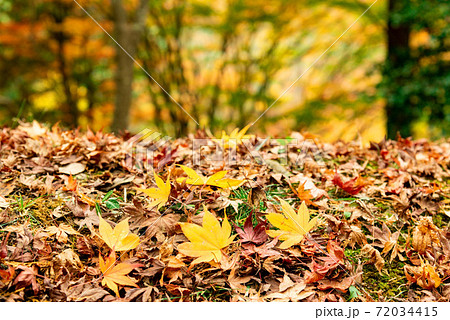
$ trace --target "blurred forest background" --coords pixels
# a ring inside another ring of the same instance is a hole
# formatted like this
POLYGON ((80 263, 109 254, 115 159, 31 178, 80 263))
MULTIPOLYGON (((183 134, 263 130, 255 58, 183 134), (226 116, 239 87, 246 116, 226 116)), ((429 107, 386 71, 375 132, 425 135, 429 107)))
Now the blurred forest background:
POLYGON ((398 131, 401 135, 436 139, 450 135, 450 26, 450 2, 435 0, 379 0, 308 71, 309 67, 375 0, 149 0, 0 0, 0 125, 16 125, 19 118, 32 119, 52 124, 58 122, 65 126, 120 131, 126 129, 135 132, 144 128, 153 128, 173 136, 180 136, 199 128, 208 128, 214 133, 237 127, 242 127, 256 120, 302 73, 307 72, 252 128, 253 132, 284 135, 293 130, 303 130, 319 135, 326 140, 353 139, 361 135, 364 141, 380 140, 386 135, 394 139, 398 131), (170 95, 198 122, 199 126, 172 100, 170 95), (104 31, 108 32, 129 54, 124 53, 104 31), (143 71, 130 56, 149 73, 143 71))

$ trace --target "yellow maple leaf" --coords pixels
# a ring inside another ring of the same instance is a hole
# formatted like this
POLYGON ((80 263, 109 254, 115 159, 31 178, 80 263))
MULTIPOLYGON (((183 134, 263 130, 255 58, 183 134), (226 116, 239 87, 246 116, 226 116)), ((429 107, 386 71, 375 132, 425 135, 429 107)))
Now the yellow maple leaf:
POLYGON ((202 226, 190 223, 179 223, 185 236, 191 241, 178 245, 178 251, 186 256, 197 257, 191 264, 194 265, 203 262, 209 262, 213 260, 216 262, 220 261, 222 257, 221 249, 226 247, 233 242, 235 235, 231 237, 231 227, 225 215, 225 217, 221 226, 217 219, 204 207, 204 214, 202 226))
POLYGON ((154 173, 154 175, 155 181, 158 187, 159 188, 137 189, 140 191, 146 194, 151 198, 155 200, 149 204, 150 207, 158 206, 158 211, 168 200, 170 195, 171 189, 170 181, 168 176, 166 183, 165 181, 165 184, 164 181, 154 173))
POLYGON ((242 180, 225 178, 224 177, 228 171, 220 171, 212 175, 208 178, 200 175, 192 169, 183 165, 179 165, 188 176, 187 178, 185 177, 178 178, 176 181, 180 183, 185 181, 186 184, 195 185, 201 186, 206 185, 219 187, 224 189, 233 188, 237 187, 243 184, 246 180, 242 180))
POLYGON ((130 272, 135 268, 143 265, 139 264, 120 263, 115 266, 116 260, 116 256, 114 251, 112 251, 109 257, 106 258, 106 262, 99 254, 99 263, 100 269, 103 275, 102 283, 103 287, 105 285, 116 293, 117 296, 119 296, 118 289, 118 285, 138 287, 134 281, 126 275, 130 272))
POLYGON ((224 131, 222 131, 222 137, 218 139, 214 139, 214 141, 218 142, 223 144, 224 149, 227 149, 231 147, 236 147, 236 146, 241 144, 243 139, 249 139, 253 137, 253 135, 247 135, 245 134, 250 127, 252 125, 250 124, 243 128, 243 129, 239 130, 239 128, 235 128, 229 135, 224 131))
POLYGON ((99 228, 100 236, 105 243, 114 251, 125 251, 130 250, 136 248, 139 243, 139 238, 137 235, 130 233, 128 222, 129 218, 126 219, 117 224, 114 229, 99 215, 99 228))
POLYGON ((280 199, 283 214, 273 213, 269 213, 266 217, 271 224, 280 230, 268 230, 267 233, 272 237, 279 237, 280 240, 285 240, 280 244, 280 249, 286 249, 300 242, 309 231, 316 225, 317 217, 309 221, 309 211, 304 201, 299 208, 296 214, 294 210, 286 201, 280 199))

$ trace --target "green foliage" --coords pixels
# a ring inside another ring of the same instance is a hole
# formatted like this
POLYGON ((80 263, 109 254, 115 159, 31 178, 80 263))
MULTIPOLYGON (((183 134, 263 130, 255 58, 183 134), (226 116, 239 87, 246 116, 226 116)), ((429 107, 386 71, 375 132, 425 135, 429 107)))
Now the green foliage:
POLYGON ((349 290, 349 300, 354 299, 361 295, 361 294, 358 289, 354 286, 350 286, 348 290, 349 290))
POLYGON ((389 107, 391 107, 393 115, 391 121, 392 130, 389 130, 389 118, 388 121, 388 129, 390 137, 394 138, 397 130, 404 136, 412 135, 412 121, 419 121, 428 122, 433 130, 432 136, 449 135, 450 109, 450 64, 444 55, 449 49, 449 42, 450 28, 447 19, 450 14, 450 5, 448 1, 435 0, 427 1, 420 1, 390 0, 394 3, 390 15, 390 20, 393 28, 402 28, 409 33, 409 46, 393 48, 392 56, 398 57, 398 61, 387 59, 383 67, 384 78, 380 85, 382 93, 387 100, 389 117, 389 107), (414 41, 417 37, 420 41, 414 41), (420 37, 426 39, 421 41, 420 37))

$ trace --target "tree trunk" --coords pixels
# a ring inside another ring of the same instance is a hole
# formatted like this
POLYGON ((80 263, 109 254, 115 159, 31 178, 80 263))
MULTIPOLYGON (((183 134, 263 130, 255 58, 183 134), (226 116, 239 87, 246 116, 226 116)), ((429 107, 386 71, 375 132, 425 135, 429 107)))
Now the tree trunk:
POLYGON ((387 122, 387 134, 389 138, 394 139, 398 133, 405 137, 411 135, 411 125, 414 120, 414 111, 409 104, 409 100, 406 96, 404 99, 398 99, 398 94, 393 90, 400 90, 408 81, 407 71, 405 71, 405 66, 410 60, 410 51, 409 42, 411 30, 409 25, 405 24, 395 25, 392 20, 393 16, 397 12, 402 10, 409 5, 409 0, 389 0, 387 39, 387 59, 384 72, 384 77, 388 78, 388 92, 386 108, 387 122))
POLYGON ((52 14, 52 18, 57 26, 55 31, 53 34, 55 40, 57 44, 57 53, 56 57, 61 78, 65 97, 65 107, 63 110, 64 114, 63 121, 66 125, 77 127, 79 118, 79 112, 76 99, 71 89, 71 79, 68 67, 64 48, 67 41, 67 36, 63 30, 63 24, 65 19, 68 15, 66 6, 59 6, 52 14))
POLYGON ((70 79, 67 70, 66 61, 64 51, 64 45, 65 41, 63 32, 56 32, 56 38, 58 45, 58 49, 57 54, 60 74, 61 74, 64 91, 66 98, 66 102, 68 110, 68 116, 64 117, 65 121, 64 121, 67 125, 71 125, 75 127, 78 127, 79 113, 77 103, 74 98, 70 86, 70 79))
POLYGON ((129 125, 130 113, 132 98, 132 91, 134 64, 134 58, 136 54, 138 41, 139 37, 145 26, 145 19, 147 11, 147 0, 141 0, 139 7, 135 15, 135 21, 128 23, 127 14, 121 0, 111 0, 114 16, 115 38, 121 47, 117 46, 116 51, 117 70, 116 71, 116 95, 114 115, 111 130, 116 133, 127 129, 129 125))

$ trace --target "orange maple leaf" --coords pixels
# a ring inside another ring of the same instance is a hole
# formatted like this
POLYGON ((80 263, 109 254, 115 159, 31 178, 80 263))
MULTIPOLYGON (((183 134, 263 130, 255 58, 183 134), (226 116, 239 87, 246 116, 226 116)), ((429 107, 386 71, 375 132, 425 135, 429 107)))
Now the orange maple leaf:
POLYGON ((314 204, 311 200, 314 198, 311 193, 310 190, 305 190, 305 187, 306 181, 301 184, 299 184, 297 189, 296 191, 289 181, 288 183, 291 189, 298 198, 303 201, 308 205, 314 205, 314 204))
POLYGON ((95 203, 99 202, 92 199, 80 191, 79 191, 78 187, 77 180, 72 177, 72 175, 70 175, 67 182, 67 185, 63 187, 63 191, 71 191, 75 193, 79 198, 81 201, 91 206, 95 206, 95 203))
POLYGON ((143 265, 137 264, 122 263, 116 264, 116 258, 115 251, 112 251, 109 257, 108 256, 105 261, 100 254, 99 257, 99 263, 100 269, 103 275, 102 285, 105 285, 116 293, 117 296, 119 296, 118 289, 118 285, 140 287, 134 282, 135 281, 126 275, 134 269, 143 265))

